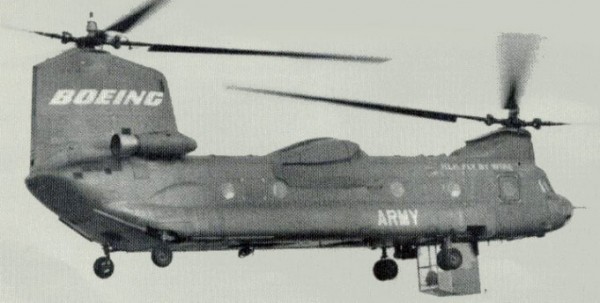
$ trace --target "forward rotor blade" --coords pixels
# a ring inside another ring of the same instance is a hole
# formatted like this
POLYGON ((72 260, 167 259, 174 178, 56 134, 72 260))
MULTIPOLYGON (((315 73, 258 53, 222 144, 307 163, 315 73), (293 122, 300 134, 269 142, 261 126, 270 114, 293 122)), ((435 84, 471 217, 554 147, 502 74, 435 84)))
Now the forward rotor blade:
POLYGON ((543 121, 541 124, 541 126, 559 126, 570 125, 569 123, 559 122, 543 121))
POLYGON ((309 95, 292 93, 270 90, 249 88, 245 87, 230 86, 228 89, 262 94, 301 99, 305 100, 322 102, 353 107, 358 108, 385 112, 412 116, 448 122, 455 122, 459 118, 485 122, 488 120, 484 117, 462 115, 417 109, 374 103, 370 103, 361 101, 322 97, 309 95))
POLYGON ((366 56, 344 55, 321 53, 296 52, 290 51, 278 51, 256 50, 245 49, 225 48, 194 46, 169 45, 165 44, 152 44, 136 42, 131 42, 131 46, 148 46, 150 52, 164 52, 187 53, 212 54, 231 55, 265 56, 284 57, 304 59, 321 59, 328 60, 351 61, 378 63, 385 62, 391 59, 387 58, 366 56))
POLYGON ((518 86, 519 86, 518 82, 514 79, 509 81, 508 86, 506 89, 508 90, 505 97, 504 98, 504 103, 503 108, 505 109, 514 110, 518 109, 518 96, 519 90, 518 86))
POLYGON ((112 25, 105 29, 105 31, 114 31, 124 33, 128 31, 137 24, 156 10, 160 6, 166 3, 169 0, 152 0, 134 10, 130 13, 124 16, 112 25))
POLYGON ((501 86, 503 104, 503 108, 511 110, 518 109, 519 98, 523 93, 524 85, 528 78, 530 69, 535 59, 535 51, 539 48, 539 44, 541 40, 540 36, 534 34, 504 33, 499 38, 499 42, 498 53, 501 72, 500 78, 502 87, 501 86))

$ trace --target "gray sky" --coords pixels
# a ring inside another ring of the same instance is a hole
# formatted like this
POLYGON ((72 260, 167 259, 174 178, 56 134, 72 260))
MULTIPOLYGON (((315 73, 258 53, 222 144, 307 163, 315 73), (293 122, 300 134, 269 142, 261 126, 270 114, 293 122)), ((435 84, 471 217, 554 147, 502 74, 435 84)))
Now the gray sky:
MULTIPOLYGON (((92 273, 92 262, 101 255, 100 245, 86 241, 66 227, 28 193, 23 181, 28 173, 32 66, 69 48, 59 42, 19 32, 0 29, 0 131, 2 151, 0 165, 0 302, 50 301, 133 302, 284 302, 360 302, 380 300, 387 302, 484 302, 595 302, 600 295, 595 270, 598 249, 599 211, 596 203, 600 166, 600 89, 600 26, 596 1, 576 2, 502 1, 494 3, 479 1, 396 1, 313 0, 297 1, 238 0, 204 1, 183 0, 172 3, 128 34, 130 40, 212 46, 332 52, 386 56, 394 60, 380 65, 298 60, 205 55, 173 55, 121 50, 112 53, 162 71, 168 79, 180 131, 196 139, 200 147, 193 154, 261 155, 306 138, 328 136, 356 141, 370 155, 409 155, 450 153, 466 140, 492 130, 471 121, 451 124, 228 91, 224 86, 233 84, 363 100, 475 115, 491 113, 501 117, 496 50, 497 35, 502 32, 533 32, 545 36, 523 98, 522 118, 541 117, 553 121, 582 122, 573 126, 533 131, 537 163, 547 172, 555 189, 577 205, 589 207, 578 211, 567 226, 542 238, 481 245, 480 266, 484 295, 445 299, 418 294, 415 260, 400 262, 400 274, 395 281, 382 283, 374 279, 371 269, 381 252, 364 249, 259 251, 249 258, 238 260, 236 251, 176 253, 172 266, 161 270, 151 263, 149 254, 114 253, 115 275, 103 282, 92 273)), ((105 27, 137 5, 140 1, 61 1, 1 0, 0 15, 3 24, 46 31, 83 34, 88 12, 93 10, 100 27, 105 27)))

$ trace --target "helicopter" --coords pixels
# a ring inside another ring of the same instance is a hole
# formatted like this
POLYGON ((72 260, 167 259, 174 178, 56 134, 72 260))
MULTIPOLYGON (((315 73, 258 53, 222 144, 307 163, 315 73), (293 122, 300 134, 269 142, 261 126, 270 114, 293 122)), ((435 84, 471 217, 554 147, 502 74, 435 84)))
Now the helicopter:
POLYGON ((165 267, 172 263, 174 251, 236 250, 241 258, 263 249, 365 247, 382 250, 382 254, 373 267, 374 276, 381 281, 393 280, 398 274, 396 259, 416 259, 420 264, 422 255, 433 256, 419 265, 419 289, 433 295, 458 295, 479 293, 478 242, 540 236, 562 227, 572 217, 573 207, 567 199, 554 192, 544 171, 536 166, 531 136, 526 127, 539 128, 566 124, 538 119, 524 121, 519 118, 519 101, 538 40, 535 36, 516 34, 502 36, 499 44, 506 46, 507 59, 503 76, 506 80, 504 108, 510 112, 507 118, 469 116, 365 102, 235 86, 229 88, 243 91, 316 101, 450 122, 465 119, 502 127, 468 143, 448 156, 388 157, 368 156, 357 143, 331 138, 319 138, 303 141, 263 156, 189 156, 198 144, 177 130, 166 79, 160 72, 114 56, 99 48, 105 46, 148 47, 148 51, 250 55, 371 62, 384 62, 387 58, 326 54, 215 48, 159 44, 130 41, 118 33, 124 33, 166 1, 151 1, 104 30, 100 30, 94 21, 88 21, 87 36, 75 37, 66 31, 61 34, 33 31, 40 35, 75 44, 75 48, 35 66, 33 84, 31 169, 26 184, 31 193, 58 216, 60 221, 88 240, 101 244, 105 254, 93 264, 94 273, 101 278, 109 278, 115 270, 110 254, 116 252, 149 252, 154 265, 165 267), (387 249, 394 249, 393 258, 388 258, 387 249))

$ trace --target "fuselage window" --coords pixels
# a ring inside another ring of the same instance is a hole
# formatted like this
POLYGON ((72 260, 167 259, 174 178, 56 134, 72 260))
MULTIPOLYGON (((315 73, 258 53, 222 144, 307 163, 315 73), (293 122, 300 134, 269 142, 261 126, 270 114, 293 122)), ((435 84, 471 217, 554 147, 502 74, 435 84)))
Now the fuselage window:
POLYGON ((459 197, 461 193, 461 189, 459 184, 454 182, 453 181, 450 185, 450 194, 452 198, 457 198, 459 197))
POLYGON ((227 200, 230 200, 234 198, 235 196, 235 189, 233 184, 231 183, 226 183, 221 185, 221 193, 223 197, 227 200))
POLYGON ((286 184, 280 181, 278 181, 274 183, 272 187, 272 192, 275 197, 279 199, 283 199, 287 195, 288 191, 286 184))
POLYGON ((498 178, 499 184, 500 198, 505 201, 510 202, 520 201, 520 190, 519 179, 515 176, 501 176, 498 178))
POLYGON ((405 188, 404 188, 403 184, 398 181, 394 181, 390 183, 390 191, 394 197, 399 198, 403 196, 405 192, 405 188))
POLYGON ((457 198, 461 195, 462 191, 460 185, 457 183, 453 181, 447 183, 444 183, 442 186, 443 191, 447 192, 453 199, 457 198))

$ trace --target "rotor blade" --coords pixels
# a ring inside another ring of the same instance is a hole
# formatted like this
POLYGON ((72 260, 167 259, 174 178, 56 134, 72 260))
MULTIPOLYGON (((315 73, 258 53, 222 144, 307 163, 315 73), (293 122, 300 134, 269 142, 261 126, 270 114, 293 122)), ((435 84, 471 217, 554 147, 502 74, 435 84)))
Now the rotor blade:
POLYGON ((249 88, 245 87, 229 86, 228 89, 271 95, 301 99, 305 100, 322 102, 359 108, 385 112, 412 116, 448 122, 455 122, 459 118, 485 122, 488 120, 484 117, 462 115, 417 109, 374 103, 370 103, 361 101, 341 99, 331 98, 284 92, 270 90, 249 88))
POLYGON ((105 29, 105 31, 114 31, 124 33, 128 31, 133 27, 140 22, 146 17, 148 16, 160 6, 166 3, 169 0, 152 0, 134 10, 130 13, 124 16, 112 25, 105 29))
POLYGON ((504 33, 499 38, 498 54, 501 71, 500 79, 503 104, 503 108, 511 110, 518 109, 519 98, 523 93, 524 85, 528 78, 530 69, 534 62, 535 58, 535 51, 539 48, 539 44, 542 38, 536 34, 504 33))
POLYGON ((304 59, 322 59, 329 60, 352 61, 379 63, 387 61, 391 59, 387 58, 366 56, 343 55, 324 53, 310 53, 304 52, 282 51, 253 50, 247 49, 222 48, 212 47, 190 46, 159 44, 150 44, 146 43, 132 42, 131 46, 149 46, 148 52, 164 52, 187 53, 213 54, 232 55, 266 56, 282 57, 286 57, 304 59))
POLYGON ((543 121, 541 124, 541 126, 559 126, 570 125, 569 123, 559 122, 543 121))
POLYGON ((0 25, 5 29, 23 32, 31 33, 51 38, 60 39, 62 39, 63 35, 55 33, 50 33, 20 28, 5 24, 0 25))
POLYGON ((518 85, 519 85, 515 79, 509 81, 507 91, 508 89, 508 92, 504 98, 504 104, 503 108, 508 109, 517 109, 518 107, 517 95, 518 93, 518 85))
POLYGON ((37 31, 29 31, 27 32, 33 33, 44 36, 56 39, 62 39, 63 37, 63 35, 54 33, 49 33, 37 31))

